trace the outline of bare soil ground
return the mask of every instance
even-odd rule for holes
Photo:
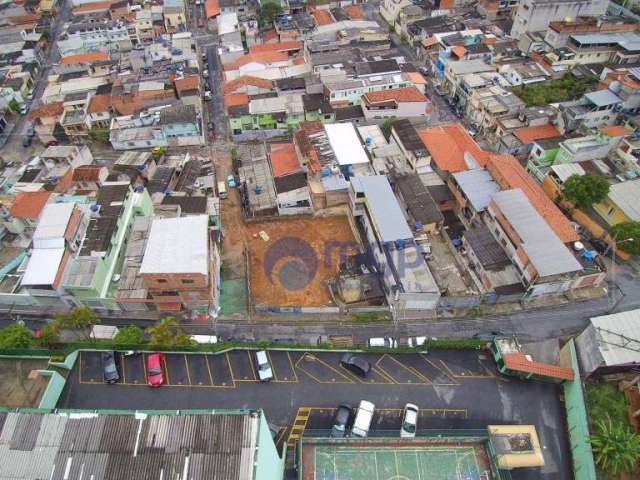
[[[48,378],[34,375],[30,378],[30,371],[47,368],[47,359],[16,359],[4,358],[0,360],[0,405],[7,407],[37,407],[40,401],[42,395],[48,383]]]

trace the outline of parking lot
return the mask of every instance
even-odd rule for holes
[[[103,384],[100,352],[81,352],[59,402],[59,408],[147,409],[234,408],[264,408],[269,422],[281,427],[277,439],[279,444],[287,442],[291,445],[306,430],[324,430],[330,428],[335,408],[344,402],[355,408],[362,398],[371,401],[377,406],[372,429],[398,432],[402,408],[408,401],[420,406],[419,429],[486,428],[487,424],[520,423],[536,425],[547,456],[542,476],[518,476],[513,478],[568,478],[568,456],[560,390],[556,385],[521,381],[498,374],[489,355],[478,351],[434,351],[427,354],[362,354],[374,367],[366,379],[359,378],[339,364],[341,353],[268,350],[274,376],[272,383],[259,383],[253,351],[235,350],[220,354],[188,354],[166,353],[164,357],[165,385],[158,389],[146,387],[146,353],[129,357],[119,354],[120,383],[112,385]]]

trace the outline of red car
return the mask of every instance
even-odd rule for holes
[[[148,356],[147,361],[147,379],[149,386],[154,387],[160,387],[164,382],[162,362],[163,358],[163,353],[153,353]]]

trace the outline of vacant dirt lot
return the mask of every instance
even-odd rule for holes
[[[325,282],[335,277],[339,267],[340,257],[358,250],[348,219],[344,216],[284,219],[259,223],[245,223],[246,239],[249,248],[250,266],[250,292],[254,305],[283,306],[324,306],[333,304]]]

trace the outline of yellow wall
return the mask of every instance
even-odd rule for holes
[[[626,216],[622,210],[618,208],[616,204],[612,202],[608,197],[600,203],[593,205],[593,207],[607,223],[612,226],[620,223],[630,221],[630,219]],[[611,214],[608,213],[612,210]]]

